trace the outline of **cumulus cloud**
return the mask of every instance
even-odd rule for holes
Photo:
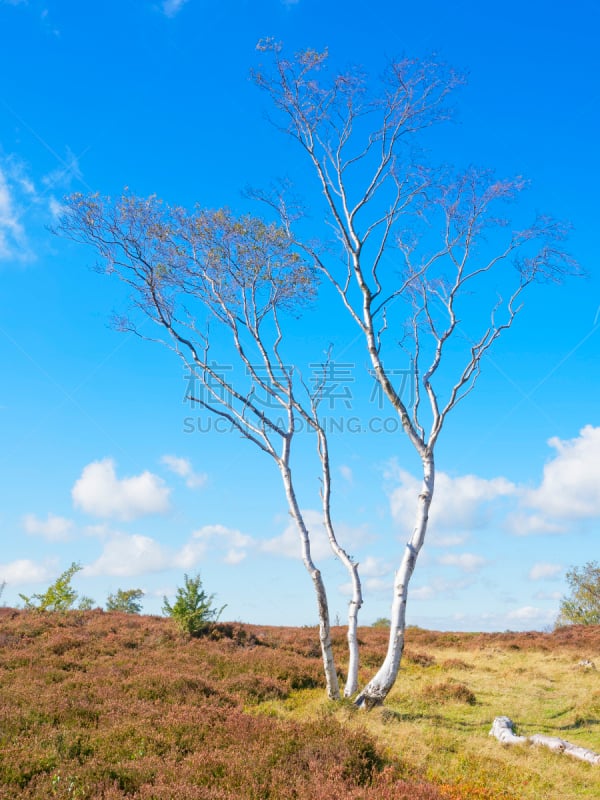
[[[191,463],[188,459],[171,455],[165,455],[161,457],[161,462],[166,465],[169,470],[184,479],[187,486],[192,489],[200,488],[205,485],[208,477],[205,473],[198,473],[193,470]]]
[[[380,577],[388,575],[394,570],[394,565],[389,562],[377,557],[369,556],[360,561],[360,575],[366,577]]]
[[[172,554],[155,540],[149,537],[137,534],[132,535],[115,532],[105,544],[99,558],[91,564],[85,567],[84,574],[90,576],[103,575],[125,577],[141,575],[147,573],[158,572],[169,568],[173,562]]]
[[[507,619],[511,621],[517,621],[521,623],[533,624],[548,623],[554,619],[555,613],[547,610],[531,606],[523,606],[508,613]]]
[[[390,562],[380,558],[369,556],[360,560],[359,570],[363,592],[365,594],[382,594],[386,596],[390,594],[393,586],[393,579],[394,565]],[[351,595],[353,589],[352,585],[349,581],[338,588],[344,594]]]
[[[529,579],[533,581],[556,578],[563,571],[564,567],[559,564],[554,564],[546,562],[538,562],[533,565],[529,573]]]
[[[73,522],[66,518],[49,513],[45,520],[40,519],[34,514],[27,514],[23,517],[22,524],[24,529],[28,534],[41,536],[49,541],[67,541],[73,526]]]
[[[464,541],[465,536],[453,536],[448,540],[447,531],[469,531],[483,527],[490,519],[493,513],[495,500],[517,495],[519,491],[515,484],[502,477],[487,479],[472,475],[452,477],[442,471],[436,475],[435,493],[430,512],[429,527],[430,542],[439,546],[455,545]],[[398,468],[393,476],[400,484],[391,492],[390,501],[392,515],[404,530],[412,530],[417,499],[422,482],[406,471]]]
[[[554,436],[547,442],[556,453],[544,466],[542,480],[536,488],[520,486],[502,477],[486,479],[473,475],[452,477],[442,471],[437,474],[434,499],[430,510],[428,541],[438,547],[456,546],[465,542],[470,532],[487,526],[499,509],[505,514],[504,525],[512,533],[523,536],[535,534],[557,534],[569,532],[577,521],[600,517],[600,427],[586,425],[574,439],[564,440]],[[390,494],[390,506],[393,517],[403,530],[411,530],[414,523],[415,506],[421,484],[420,480],[404,470],[396,468],[392,476],[396,484]]]
[[[84,574],[89,575],[134,576],[159,572],[171,569],[193,570],[208,555],[209,551],[221,553],[224,563],[234,565],[240,563],[246,556],[249,550],[255,546],[255,540],[239,531],[222,525],[207,525],[193,532],[190,538],[178,549],[166,547],[155,539],[144,535],[125,533],[102,525],[87,528],[88,534],[96,536],[103,542],[102,553],[96,560],[85,568]]]
[[[333,557],[325,528],[323,524],[321,512],[309,509],[301,511],[310,534],[311,554],[315,562]],[[262,542],[261,549],[265,552],[292,558],[302,558],[299,536],[295,521],[291,520],[280,536]],[[367,528],[355,528],[339,523],[336,527],[336,535],[340,544],[348,551],[354,549],[368,538]]]
[[[587,425],[580,432],[578,436],[570,440],[562,440],[558,437],[549,438],[548,443],[555,451],[555,455],[544,466],[542,479],[538,487],[521,489],[519,507],[507,519],[507,526],[514,534],[524,536],[535,534],[558,534],[571,532],[574,523],[600,517],[600,493],[598,489],[600,482],[600,428]]]
[[[462,553],[460,554],[446,554],[438,558],[438,563],[448,566],[455,566],[464,572],[474,572],[478,570],[486,564],[486,559],[478,555],[470,553]]]
[[[519,536],[525,536],[533,534],[542,534],[563,533],[567,531],[567,526],[564,521],[559,522],[549,519],[538,513],[528,513],[524,511],[519,511],[508,515],[507,520],[507,527],[513,533]]]
[[[54,568],[53,564],[47,563],[41,564],[28,559],[20,559],[8,563],[0,564],[0,581],[5,581],[11,586],[16,586],[31,583],[45,582],[55,577]]]
[[[116,474],[114,460],[107,458],[87,465],[73,487],[72,496],[75,506],[89,514],[103,518],[114,518],[124,520],[131,520],[144,515],[162,513],[168,511],[170,490],[161,478],[147,471],[135,476],[119,479]]]
[[[410,600],[426,601],[436,598],[443,598],[446,600],[474,584],[475,578],[471,577],[462,577],[456,580],[448,580],[441,578],[435,578],[427,584],[416,587],[409,588],[409,596]]]
[[[175,556],[175,564],[183,569],[190,569],[194,566],[205,556],[209,549],[225,550],[224,561],[233,565],[239,563],[246,558],[249,549],[255,547],[256,542],[251,536],[244,534],[238,530],[221,525],[206,525],[193,532],[191,539],[187,542]]]
[[[550,520],[549,524],[555,524],[556,520],[569,520],[596,517],[600,516],[600,429],[587,424],[580,432],[578,436],[570,440],[562,440],[556,436],[548,440],[548,444],[556,451],[556,455],[544,467],[542,482],[539,487],[526,493],[523,498],[524,505],[537,511],[543,520]]]

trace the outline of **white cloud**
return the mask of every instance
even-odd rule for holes
[[[556,456],[544,466],[542,485],[526,493],[523,499],[524,505],[535,510],[541,514],[543,519],[550,520],[549,524],[555,524],[557,520],[570,520],[595,517],[600,517],[600,428],[587,425],[580,432],[578,437],[570,440],[562,440],[557,437],[550,438],[548,445],[556,450]]]
[[[215,525],[207,525],[202,527],[193,533],[192,537],[197,540],[201,540],[207,542],[216,540],[225,541],[228,545],[240,548],[246,548],[254,545],[254,539],[250,536],[242,533],[236,529],[232,529],[222,525],[219,524]]]
[[[207,543],[202,541],[197,541],[193,539],[184,544],[174,557],[174,565],[183,570],[191,570],[204,558],[208,550]]]
[[[129,520],[148,514],[165,513],[169,508],[169,500],[170,490],[161,478],[147,471],[135,476],[120,479],[116,476],[114,460],[107,458],[87,465],[73,487],[72,496],[75,506],[92,515],[99,517]]]
[[[366,577],[382,577],[390,574],[394,568],[391,563],[379,558],[371,556],[369,556],[360,561],[360,575]]]
[[[72,520],[49,513],[46,520],[39,519],[35,514],[27,514],[23,517],[22,524],[24,529],[28,534],[41,536],[49,541],[64,541],[68,540],[73,524]]]
[[[21,559],[5,564],[0,564],[0,581],[6,581],[9,586],[21,585],[31,583],[36,583],[48,581],[55,576],[55,570],[53,565],[49,563],[40,564],[28,559]]]
[[[529,573],[529,579],[533,581],[556,578],[564,569],[562,565],[545,562],[538,562],[533,565]]]
[[[367,577],[363,575],[361,570],[361,586],[363,599],[367,596],[379,595],[387,600],[391,597],[393,586],[393,581],[390,576],[384,577]],[[353,586],[351,582],[345,582],[337,587],[339,592],[343,595],[351,597],[353,593]]]
[[[64,209],[54,195],[47,195],[53,185],[63,192],[71,185],[73,179],[81,181],[82,175],[78,161],[72,152],[67,148],[65,159],[59,159],[60,166],[43,177],[40,182],[46,187],[40,192],[29,176],[27,164],[12,154],[0,158],[0,260],[26,262],[36,259],[36,250],[29,241],[28,231],[39,230],[47,223],[57,218]]]
[[[519,536],[525,536],[533,534],[540,534],[563,533],[568,529],[564,522],[557,522],[547,519],[542,515],[535,513],[531,514],[520,511],[509,515],[507,518],[507,527],[513,533]]]
[[[524,606],[508,613],[507,618],[508,620],[528,623],[532,624],[549,623],[555,618],[555,612],[531,606]]]
[[[243,551],[234,549],[230,549],[226,554],[224,558],[224,562],[231,565],[235,565],[239,563],[246,558],[246,553]]]
[[[475,572],[485,565],[486,559],[478,555],[470,553],[463,553],[461,554],[447,554],[439,557],[438,562],[441,564],[448,566],[455,566],[465,572]]]
[[[468,531],[485,526],[489,521],[494,510],[493,502],[502,498],[517,495],[519,490],[516,485],[504,478],[485,479],[474,475],[467,475],[454,478],[443,472],[439,472],[436,476],[434,498],[431,506],[429,522],[429,539],[431,543],[440,546],[454,545],[464,541],[465,536],[448,538],[443,535],[443,531]],[[397,469],[394,476],[400,483],[390,494],[391,514],[404,530],[412,530],[417,500],[421,487],[421,481],[403,469]]]
[[[165,455],[161,457],[161,462],[166,465],[170,471],[185,479],[186,485],[192,489],[199,488],[205,485],[208,477],[205,473],[198,473],[194,472],[190,460],[172,455]]]
[[[174,17],[189,0],[164,0],[161,7],[165,15],[170,18]]]
[[[151,572],[158,572],[169,568],[173,561],[172,554],[152,538],[136,534],[130,535],[116,532],[105,544],[101,555],[96,561],[84,568],[84,574],[92,576],[99,575],[106,575],[123,577],[140,575]]]
[[[410,600],[422,601],[429,600],[436,596],[437,592],[433,587],[428,585],[423,586],[414,588],[410,590],[409,596]]]
[[[451,581],[437,577],[433,579],[430,583],[417,587],[409,588],[409,601],[416,600],[423,601],[443,598],[445,602],[454,597],[460,592],[473,585],[475,579],[472,577],[463,577],[457,580]]]
[[[322,513],[311,509],[302,511],[303,517],[310,534],[311,552],[312,558],[316,561],[324,560],[333,557],[328,537],[322,519]],[[292,558],[302,558],[300,539],[296,524],[292,519],[287,526],[281,535],[263,542],[260,547],[265,552]],[[338,524],[335,528],[338,542],[348,553],[367,539],[369,534],[365,528],[353,528],[344,524]]]
[[[234,529],[221,525],[207,525],[193,532],[191,539],[179,550],[174,559],[176,565],[183,569],[191,569],[205,556],[209,549],[223,549],[227,551],[224,557],[225,563],[232,564],[240,563],[246,556],[249,549],[255,547],[256,543],[252,537]]]
[[[15,259],[21,261],[29,258],[29,251],[26,243],[24,227],[20,221],[20,215],[16,203],[16,191],[7,170],[0,166],[0,260]]]
[[[386,579],[382,577],[369,577],[362,581],[362,585],[363,593],[383,595],[385,597],[391,597],[391,594],[393,586],[391,579]],[[347,594],[351,595],[351,584],[347,584],[349,590]]]
[[[265,541],[261,545],[261,549],[265,552],[290,558],[301,558],[302,554],[299,533],[295,522],[291,519],[281,535]],[[305,509],[302,513],[310,534],[311,548],[311,555],[315,561],[331,557],[330,546],[322,520],[321,512]]]
[[[62,215],[66,213],[67,207],[56,198],[55,196],[51,195],[48,201],[48,205],[50,214],[54,222],[57,222]]]
[[[207,525],[193,532],[189,540],[179,549],[168,548],[153,538],[138,534],[130,534],[110,529],[105,526],[93,526],[88,529],[88,533],[98,536],[104,542],[102,552],[98,559],[84,569],[84,574],[91,575],[132,576],[158,572],[175,568],[188,571],[196,568],[210,550],[224,551],[223,558],[224,563],[234,565],[240,563],[246,556],[249,549],[255,546],[255,539],[236,530],[220,525]]]

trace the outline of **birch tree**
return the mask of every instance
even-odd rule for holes
[[[556,626],[571,625],[600,625],[600,564],[596,561],[589,561],[581,567],[573,566],[566,572],[566,580],[570,589],[570,594],[561,600]]]
[[[425,539],[435,483],[435,450],[449,413],[474,390],[484,358],[499,337],[510,328],[521,309],[524,290],[538,281],[557,280],[577,267],[563,250],[565,227],[542,215],[523,227],[514,227],[498,209],[504,203],[514,201],[525,187],[523,178],[498,179],[490,172],[470,168],[461,173],[430,167],[418,146],[420,132],[449,119],[448,97],[463,79],[436,61],[392,60],[380,80],[372,84],[357,70],[335,74],[328,68],[328,53],[307,50],[288,60],[277,43],[266,39],[257,47],[270,61],[254,73],[255,81],[271,100],[273,124],[293,141],[313,175],[324,202],[326,226],[321,241],[329,242],[334,231],[336,246],[317,246],[296,234],[297,244],[337,291],[342,305],[360,331],[373,373],[422,464],[422,486],[415,500],[414,526],[407,539],[393,583],[389,644],[383,664],[356,699],[357,705],[368,708],[383,701],[396,680],[403,651],[409,583]],[[412,408],[393,384],[394,367],[410,368],[414,376],[415,398]],[[267,198],[287,218],[283,196]],[[320,205],[313,217],[323,218]]]
[[[320,643],[329,698],[339,698],[339,685],[332,647],[327,593],[322,576],[312,556],[310,532],[298,500],[292,469],[294,435],[302,423],[316,434],[320,471],[323,523],[332,551],[347,569],[354,590],[348,613],[349,668],[345,689],[347,697],[355,693],[358,686],[358,612],[362,603],[358,566],[337,541],[331,514],[331,475],[327,438],[318,416],[324,381],[309,388],[285,352],[285,318],[313,301],[317,283],[314,268],[296,249],[284,228],[247,215],[238,219],[226,210],[210,211],[198,208],[193,212],[167,206],[154,197],[143,199],[128,194],[115,201],[95,195],[74,195],[68,199],[68,209],[57,232],[93,247],[101,258],[103,271],[118,275],[132,290],[133,314],[118,320],[121,328],[169,346],[182,360],[193,379],[188,399],[213,416],[222,420],[275,462],[280,474],[290,512],[298,531],[303,561],[313,583],[318,609]],[[136,323],[136,311],[156,324],[159,334],[153,338]],[[233,359],[233,369],[225,372],[218,364],[228,364]]]

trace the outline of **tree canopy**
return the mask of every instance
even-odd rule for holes
[[[566,579],[570,589],[570,594],[562,599],[557,624],[558,626],[575,624],[588,625],[600,625],[600,564],[596,561],[590,561],[580,567],[574,566],[566,574]]]
[[[291,318],[317,299],[321,281],[329,285],[358,336],[365,362],[422,464],[422,483],[414,498],[414,524],[401,551],[391,593],[389,648],[383,664],[355,701],[366,708],[385,699],[398,674],[404,643],[409,584],[425,539],[435,489],[436,447],[449,413],[476,388],[485,355],[514,324],[527,289],[541,281],[558,281],[579,269],[563,246],[568,227],[542,213],[523,225],[510,219],[505,212],[527,186],[523,177],[499,178],[488,169],[433,167],[419,143],[422,131],[449,119],[448,97],[463,79],[435,60],[391,60],[381,78],[372,80],[358,71],[333,73],[326,52],[307,50],[287,59],[278,44],[266,39],[258,48],[268,62],[253,74],[271,104],[274,125],[292,140],[325,206],[324,216],[313,220],[308,234],[300,206],[290,200],[285,186],[249,192],[249,197],[262,201],[265,218],[197,207],[192,211],[127,194],[114,201],[96,194],[70,196],[59,231],[96,249],[106,268],[131,287],[133,307],[158,325],[158,339],[179,354],[204,391],[189,397],[207,412],[224,419],[274,460],[279,470],[304,561],[316,591],[321,647],[330,698],[339,695],[325,583],[311,552],[312,534],[297,499],[292,464],[297,422],[303,422],[317,435],[322,522],[334,554],[344,563],[353,584],[348,616],[350,664],[345,693],[352,696],[358,689],[357,613],[363,603],[358,566],[338,541],[331,515],[331,477],[328,438],[321,419],[322,382],[308,388],[296,363],[287,359],[285,346]],[[198,579],[187,578],[174,606],[164,605],[188,631],[213,611]],[[227,378],[215,367],[214,348],[223,344],[223,331],[241,370]],[[410,371],[414,382],[414,402],[409,403],[392,379],[398,364]],[[316,347],[330,359],[326,308],[316,306],[322,325]],[[132,318],[122,316],[120,326],[151,339]],[[270,397],[267,408],[257,397],[264,392]]]

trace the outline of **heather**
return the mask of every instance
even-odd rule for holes
[[[600,788],[600,769],[532,748],[504,748],[486,735],[495,714],[509,713],[524,732],[547,732],[600,750],[600,689],[597,670],[578,665],[583,658],[600,662],[600,627],[566,628],[550,634],[449,634],[410,629],[403,668],[385,707],[366,712],[326,700],[316,628],[275,628],[225,623],[212,625],[201,637],[182,636],[171,619],[96,611],[54,613],[0,609],[0,798],[91,798],[152,800],[334,798],[437,800],[596,797]],[[362,627],[363,680],[386,651],[386,630]],[[334,644],[341,664],[345,653],[344,631],[334,628]]]

